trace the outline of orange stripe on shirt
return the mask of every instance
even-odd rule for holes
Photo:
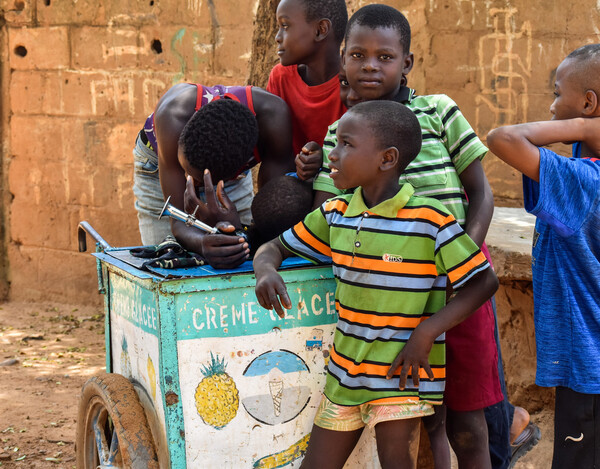
[[[387,262],[382,259],[370,259],[336,252],[332,252],[332,258],[333,262],[338,265],[368,271],[374,271],[412,275],[427,275],[436,276],[438,275],[436,267],[434,263],[427,264],[406,262]]]
[[[304,242],[323,255],[331,257],[331,252],[330,247],[322,242],[306,229],[306,227],[303,222],[299,222],[294,228],[294,230],[299,237]]]
[[[420,317],[402,317],[390,314],[380,316],[369,313],[363,313],[349,310],[343,307],[336,300],[336,308],[338,311],[339,317],[351,322],[376,327],[384,327],[409,328],[414,329],[424,320]]]
[[[339,199],[333,199],[327,201],[324,208],[326,212],[333,211],[331,210],[336,210],[344,214],[347,208],[348,204],[349,203],[345,200]]]
[[[356,364],[352,361],[340,356],[336,351],[334,347],[331,352],[331,358],[337,365],[346,370],[350,375],[364,374],[385,377],[391,365],[380,365],[368,363],[364,363]],[[435,378],[445,378],[445,367],[441,368],[432,368],[433,373]],[[419,378],[427,381],[429,378],[425,370],[421,368],[419,371]],[[402,367],[399,367],[394,375],[399,377]]]
[[[480,252],[469,261],[459,267],[448,272],[448,276],[451,282],[454,282],[460,279],[469,273],[469,271],[481,264],[485,263],[487,260],[482,252]]]
[[[414,208],[408,207],[404,207],[398,211],[398,217],[401,218],[415,219],[417,218],[426,219],[440,226],[444,225],[448,216],[440,213],[427,207],[420,207]]]
[[[446,371],[445,367],[439,368],[431,368],[435,379],[445,379],[446,377],[445,371]],[[419,379],[425,381],[429,381],[429,377],[426,372],[424,368],[419,368]],[[393,376],[399,378],[402,367],[399,367]],[[412,379],[409,373],[409,378],[407,378],[411,380],[411,386],[412,384]]]

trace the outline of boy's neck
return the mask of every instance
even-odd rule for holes
[[[400,103],[404,103],[408,101],[410,97],[410,88],[406,85],[400,85],[398,91],[392,100],[393,100]]]
[[[398,181],[398,176],[395,180],[385,181],[381,181],[381,183],[377,185],[367,187],[363,185],[362,190],[363,199],[365,204],[368,208],[372,208],[389,199],[393,198],[399,191],[401,187]]]
[[[318,53],[309,61],[303,64],[298,64],[298,72],[302,80],[309,86],[316,86],[327,82],[339,74],[341,64],[340,53],[333,51],[334,53],[329,52],[324,54]]]

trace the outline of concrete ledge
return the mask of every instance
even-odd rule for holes
[[[495,207],[492,221],[486,238],[486,242],[492,258],[497,276],[501,279],[520,280],[531,280],[531,252],[532,240],[535,223],[535,217],[529,214],[522,208]]]

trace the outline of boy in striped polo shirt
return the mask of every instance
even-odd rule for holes
[[[421,145],[420,126],[414,113],[401,104],[388,101],[369,101],[355,106],[341,118],[337,131],[338,143],[330,154],[332,178],[339,189],[359,187],[355,192],[329,200],[284,234],[259,248],[254,260],[257,297],[262,307],[276,310],[280,318],[292,306],[284,284],[276,269],[284,258],[296,254],[316,262],[332,262],[337,283],[336,308],[339,315],[323,398],[316,416],[309,444],[302,467],[342,468],[366,426],[375,427],[379,457],[383,467],[415,468],[419,437],[420,417],[433,414],[433,406],[442,403],[445,378],[444,332],[464,320],[497,289],[497,279],[484,255],[439,201],[415,196],[411,184],[399,184],[399,176],[419,152]],[[446,281],[459,291],[446,305]],[[419,383],[419,377],[430,379]]]
[[[407,84],[407,75],[412,69],[414,58],[410,51],[411,31],[408,19],[391,6],[372,4],[359,9],[349,20],[345,40],[343,62],[348,83],[346,105],[350,107],[359,101],[387,99],[403,103],[418,116],[423,139],[421,152],[405,170],[399,181],[411,183],[417,195],[436,198],[449,210],[467,233],[490,259],[484,241],[493,211],[493,196],[481,163],[487,150],[453,100],[444,94],[418,96]],[[451,441],[460,463],[487,469],[489,459],[493,469],[506,469],[539,440],[539,429],[529,422],[529,415],[524,408],[512,406],[505,397],[504,379],[493,303],[491,299],[469,318],[447,334],[448,376],[445,397],[448,419],[445,408],[436,409],[436,415],[425,420],[437,469],[450,469],[450,458],[445,422],[449,424],[448,434],[469,433],[471,438]],[[316,193],[313,207],[340,193],[330,176],[328,153],[336,144],[336,122],[330,126],[321,152],[313,152],[320,158],[323,153],[323,165],[313,184]]]

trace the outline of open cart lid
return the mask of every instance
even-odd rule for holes
[[[142,278],[158,277],[159,279],[180,278],[190,278],[229,275],[253,272],[252,260],[248,260],[236,268],[230,269],[215,269],[208,265],[192,267],[169,269],[153,267],[143,267],[143,265],[148,259],[136,257],[130,254],[131,247],[124,247],[120,248],[109,248],[101,252],[91,253],[101,261],[114,265]],[[298,257],[291,257],[284,260],[280,269],[311,266],[315,264]]]

